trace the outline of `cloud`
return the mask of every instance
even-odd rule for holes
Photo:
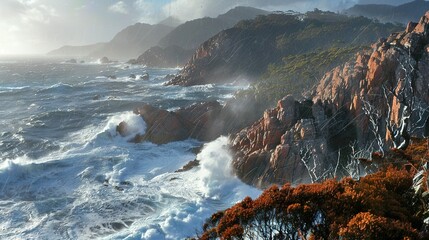
[[[4,0],[1,2],[0,9],[0,16],[2,16],[2,18],[12,18],[16,16],[18,14],[20,14],[25,11],[26,7],[25,5],[17,1],[11,0]]]
[[[128,5],[124,2],[122,1],[120,1],[108,7],[109,11],[122,14],[128,14]]]
[[[40,6],[32,7],[28,7],[24,12],[20,14],[21,18],[22,21],[26,24],[31,24],[35,22],[37,22],[47,24],[51,21],[51,19],[58,16],[57,13],[56,9],[50,6],[42,5],[38,5]]]
[[[162,5],[159,1],[156,5],[156,3],[148,0],[135,0],[134,5],[137,12],[138,10],[139,16],[138,20],[141,22],[153,24],[158,22],[166,18],[167,14],[163,12],[161,8]]]
[[[78,1],[38,0],[0,0],[0,54],[42,54],[59,47],[63,45],[82,45],[105,41],[109,41],[117,33],[122,29],[137,22],[140,15],[138,11],[130,8],[135,0],[109,1],[92,0]],[[117,10],[121,10],[121,4],[124,10],[128,9],[129,14],[119,14],[108,9],[113,3],[119,4]]]
[[[187,20],[207,16],[214,17],[229,10],[230,9],[237,6],[248,6],[266,9],[269,10],[289,10],[304,11],[313,10],[315,7],[323,10],[340,10],[352,6],[357,3],[357,0],[267,0],[263,1],[259,0],[237,0],[233,1],[229,0],[173,0],[170,4],[166,4],[163,8],[164,12],[176,16],[183,20]]]
[[[176,16],[183,20],[189,20],[205,16],[215,17],[237,6],[250,6],[263,9],[284,11],[290,9],[300,11],[305,11],[317,8],[325,10],[340,10],[358,3],[364,4],[369,3],[386,3],[398,5],[408,0],[79,0],[0,0],[0,54],[15,53],[43,53],[63,45],[82,45],[105,41],[109,41],[117,33],[122,29],[137,22],[156,23],[170,16]]]

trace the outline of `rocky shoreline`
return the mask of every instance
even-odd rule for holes
[[[146,105],[136,109],[135,113],[143,117],[148,126],[148,132],[143,136],[135,136],[134,141],[138,142],[146,140],[159,144],[191,138],[195,138],[202,141],[210,141],[222,134],[230,134],[230,146],[234,153],[233,164],[237,174],[244,182],[263,188],[274,183],[282,184],[286,182],[298,183],[313,182],[329,175],[338,165],[339,154],[353,142],[360,148],[369,147],[382,152],[385,148],[395,147],[399,148],[409,140],[411,135],[422,136],[429,113],[429,12],[417,23],[410,23],[405,31],[393,34],[386,39],[381,39],[372,46],[372,50],[358,53],[355,60],[334,68],[321,79],[311,100],[298,102],[291,96],[287,96],[278,102],[277,107],[265,111],[262,118],[252,124],[242,120],[234,124],[235,119],[246,119],[246,113],[250,116],[250,112],[235,112],[232,105],[221,106],[218,102],[200,103],[174,112],[170,112]]]

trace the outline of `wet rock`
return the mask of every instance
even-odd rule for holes
[[[130,64],[134,65],[138,64],[137,60],[135,59],[131,59],[127,61],[127,64]]]
[[[135,109],[135,113],[141,115],[147,124],[147,129],[145,134],[141,140],[147,140],[159,144],[175,141],[183,140],[191,137],[200,140],[212,139],[211,131],[215,118],[221,109],[223,107],[217,102],[209,102],[196,104],[189,107],[180,109],[174,112],[171,112],[148,105],[143,106]]]
[[[122,181],[121,180],[120,185],[127,186],[132,186],[133,184],[131,182],[127,181]]]
[[[183,123],[178,115],[173,112],[171,112],[148,105],[144,105],[144,106],[137,109],[137,113],[142,116],[145,121],[147,125],[147,129],[144,138],[154,143],[161,144],[169,142],[174,141],[184,140],[189,137],[189,134]]]
[[[194,160],[187,163],[187,164],[180,169],[175,171],[176,172],[183,172],[188,171],[194,168],[199,166],[200,164],[198,160]]]
[[[208,141],[212,140],[216,138],[220,135],[219,132],[220,129],[217,128],[217,124],[222,107],[219,102],[215,101],[210,101],[212,102],[207,102],[194,104],[188,107],[177,110],[176,113],[179,115],[189,132],[189,137],[197,139],[203,141]]]
[[[131,74],[130,73],[129,78],[134,79],[136,79],[136,75],[135,74]]]
[[[162,79],[165,81],[169,81],[175,78],[175,75],[173,74],[168,74]]]
[[[148,73],[144,73],[141,77],[142,80],[148,81],[150,78],[149,74]]]
[[[118,126],[117,125],[116,130],[120,135],[120,136],[125,137],[129,135],[130,134],[129,131],[129,126],[125,121],[121,121],[123,122],[120,122]]]
[[[202,145],[198,147],[196,147],[191,149],[191,151],[193,154],[197,154],[200,153],[203,148],[203,145]]]
[[[101,64],[106,64],[111,63],[110,59],[104,56],[104,58],[103,56],[100,60],[99,58],[99,61]]]

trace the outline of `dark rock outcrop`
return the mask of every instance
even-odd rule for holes
[[[123,122],[120,122],[118,126],[116,127],[116,131],[121,135],[119,136],[125,137],[130,135],[129,129],[129,125],[125,121],[121,121]]]
[[[409,24],[406,31],[393,34],[386,39],[381,39],[373,45],[371,50],[358,53],[355,60],[336,67],[322,78],[310,102],[296,102],[292,97],[287,97],[280,101],[275,109],[267,110],[259,121],[230,138],[232,149],[236,152],[233,164],[239,177],[246,182],[261,187],[274,183],[281,184],[286,182],[299,183],[317,180],[328,169],[333,167],[337,158],[336,154],[339,149],[345,149],[354,140],[358,146],[382,151],[391,147],[406,148],[411,135],[422,137],[429,112],[429,12],[416,24]]]
[[[102,64],[107,64],[111,63],[111,60],[105,56],[101,58],[100,57],[99,62]]]
[[[210,129],[213,124],[212,122],[219,113],[222,107],[218,102],[208,102],[206,103],[196,104],[186,108],[180,109],[174,112],[167,111],[162,109],[159,109],[149,105],[145,105],[136,109],[135,108],[135,113],[141,115],[147,125],[146,134],[136,141],[142,141],[147,140],[159,144],[175,141],[183,140],[189,138],[195,138],[200,140],[213,139],[213,136],[210,135]]]
[[[199,160],[192,160],[194,161],[190,161],[180,169],[179,169],[174,172],[185,172],[190,170],[194,168],[199,166],[200,165]]]
[[[150,77],[148,73],[143,73],[145,74],[141,75],[141,79],[146,81],[150,80]]]
[[[262,105],[252,97],[247,96],[237,99],[231,99],[223,106],[218,102],[208,102],[195,104],[175,111],[168,111],[154,107],[150,105],[145,105],[134,110],[134,112],[142,116],[147,125],[146,135],[142,136],[138,136],[131,141],[138,142],[147,140],[159,144],[182,140],[189,138],[194,138],[203,141],[210,141],[215,139],[221,135],[225,135],[236,132],[255,121],[260,112],[262,112],[266,105]]]

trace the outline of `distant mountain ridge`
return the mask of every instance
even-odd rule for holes
[[[87,54],[96,51],[103,48],[108,43],[98,43],[94,44],[81,46],[71,46],[67,45],[51,51],[47,53],[47,55],[52,56],[58,56],[79,57],[85,57],[89,55]]]
[[[414,1],[397,6],[388,5],[382,4],[376,4],[356,5],[344,11],[344,13],[348,15],[359,16],[363,16],[380,20],[382,22],[396,22],[404,24],[408,23],[410,21],[418,21],[420,17],[429,9],[429,2],[421,0],[414,0]]]
[[[127,60],[137,56],[148,49],[157,44],[159,40],[170,32],[174,28],[172,27],[160,24],[153,25],[141,23],[137,23],[127,27],[115,35],[112,40],[106,43],[82,46],[65,46],[47,53],[49,56],[70,56],[93,57],[99,58],[105,56],[114,59]]]
[[[167,18],[158,23],[159,24],[169,26],[174,28],[184,23],[179,19],[173,16],[171,16]]]
[[[81,46],[65,46],[46,53],[51,56],[84,57],[94,57],[99,58],[105,56],[114,59],[126,60],[137,57],[153,47],[161,46],[155,50],[158,54],[163,49],[168,49],[170,52],[163,53],[157,56],[169,57],[174,52],[178,53],[187,52],[191,49],[195,50],[200,44],[220,31],[231,27],[241,20],[252,19],[259,15],[267,14],[267,11],[249,7],[237,7],[225,13],[220,15],[216,18],[208,18],[208,17],[192,20],[181,24],[180,20],[174,17],[170,17],[154,25],[142,23],[137,23],[126,28],[117,33],[112,40],[106,43],[96,44]],[[181,60],[179,65],[183,65],[186,61],[181,59],[185,56],[173,56],[173,58]],[[174,62],[170,59],[164,59],[160,62]],[[150,59],[145,59],[146,62],[157,62]],[[146,56],[154,56],[151,54],[146,54]],[[171,47],[176,48],[173,52]]]
[[[180,25],[160,40],[159,45],[160,47],[151,48],[139,56],[137,60],[130,60],[131,63],[150,66],[154,66],[154,64],[159,64],[160,67],[175,67],[185,65],[199,45],[221,31],[232,27],[239,22],[243,20],[249,20],[261,15],[266,15],[270,12],[250,7],[236,7],[223,14],[220,15],[216,18],[210,18],[208,17],[192,20]]]
[[[99,57],[103,56],[107,56],[112,58],[127,59],[134,57],[139,54],[145,51],[158,43],[159,39],[160,39],[169,33],[173,28],[165,25],[159,24],[153,25],[141,23],[137,23],[124,29],[114,36],[115,37],[102,48],[90,54],[90,56]]]
[[[232,27],[239,21],[244,20],[252,19],[260,15],[265,15],[270,12],[250,7],[236,7],[223,14],[222,14],[215,18],[204,17],[186,22],[182,24],[172,31],[159,41],[159,46],[163,47],[174,46],[178,46],[185,49],[195,49],[202,43],[219,32]]]

